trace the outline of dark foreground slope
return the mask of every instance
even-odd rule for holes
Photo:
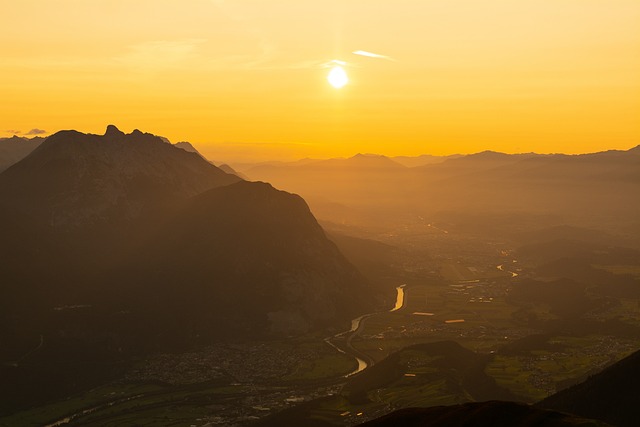
[[[516,426],[523,427],[544,426],[548,427],[581,426],[607,426],[602,422],[583,419],[570,415],[552,411],[534,408],[525,404],[509,402],[490,401],[479,403],[468,403],[460,405],[425,408],[415,408],[403,409],[360,425],[364,427],[393,427],[397,426],[412,427],[510,427]]]
[[[452,341],[437,342],[412,345],[398,351],[360,373],[349,378],[339,393],[307,402],[277,413],[260,421],[256,425],[262,427],[297,425],[344,425],[347,419],[351,423],[361,415],[369,417],[386,413],[392,408],[433,406],[435,401],[439,404],[453,404],[471,401],[486,401],[496,399],[511,400],[518,399],[512,393],[496,384],[495,380],[485,373],[485,367],[491,356],[476,353]]]
[[[68,131],[53,135],[30,155],[0,175],[0,260],[0,372],[0,414],[77,391],[120,373],[131,359],[157,351],[177,350],[222,339],[265,338],[299,333],[345,319],[368,309],[372,301],[359,274],[326,237],[301,197],[276,190],[268,184],[246,182],[215,167],[198,155],[181,150],[152,135],[135,131],[127,136],[110,125],[104,137]]]
[[[167,325],[178,337],[233,336],[239,333],[246,337],[295,335],[351,316],[370,307],[371,298],[362,278],[327,238],[304,202],[299,196],[276,190],[268,184],[243,181],[229,186],[212,189],[195,197],[161,226],[161,230],[142,245],[135,262],[127,267],[125,275],[118,280],[120,290],[114,294],[122,295],[142,280],[152,283],[153,299],[147,299],[149,289],[141,288],[133,303],[139,310],[148,309],[156,314],[144,317],[158,321],[171,312],[172,325]]]
[[[400,410],[361,425],[366,427],[405,426],[414,427],[425,426],[433,427],[444,426],[596,426],[602,425],[636,426],[640,415],[640,396],[637,385],[637,379],[640,374],[640,352],[636,352],[583,382],[546,398],[534,406],[510,402],[492,401],[459,405],[424,408],[409,408]]]
[[[541,401],[538,406],[544,408],[574,413],[581,416],[603,420],[616,426],[636,426],[640,417],[640,389],[637,382],[640,377],[640,352],[636,352],[606,369],[600,373],[593,376],[584,382],[559,392]]]
[[[367,369],[361,374],[352,378],[341,391],[351,402],[366,403],[369,399],[368,393],[372,390],[386,388],[411,388],[418,394],[421,387],[439,382],[444,384],[441,391],[442,395],[450,394],[456,397],[451,399],[458,402],[470,399],[478,401],[496,399],[510,400],[517,398],[512,393],[496,384],[495,380],[485,373],[485,366],[490,358],[467,349],[453,341],[438,342],[412,345],[392,354],[382,361]],[[412,375],[407,382],[407,375]],[[419,402],[418,395],[414,401]]]

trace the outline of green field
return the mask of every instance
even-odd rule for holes
[[[627,356],[640,346],[640,340],[622,340],[607,336],[591,335],[583,337],[551,336],[547,342],[558,347],[558,351],[549,351],[532,349],[521,355],[496,355],[486,368],[486,373],[496,379],[498,384],[523,397],[525,401],[532,403],[571,385],[586,379],[589,375],[600,371],[607,366]]]
[[[315,384],[329,384],[341,381],[344,375],[356,368],[354,359],[337,352],[316,336],[311,336],[288,341],[275,341],[257,345],[273,358],[281,354],[300,354],[306,356],[294,359],[298,362],[287,367],[287,373],[274,379],[270,377],[256,382],[239,384],[227,373],[214,380],[184,384],[122,380],[96,388],[78,396],[25,411],[0,419],[0,426],[6,427],[23,426],[43,426],[76,415],[69,425],[94,426],[127,426],[131,425],[154,426],[205,424],[206,420],[215,419],[221,408],[225,408],[227,416],[241,416],[234,413],[234,408],[241,408],[248,399],[255,401],[255,409],[249,408],[248,413],[256,415],[264,411],[264,396],[282,396],[273,398],[268,406],[284,405],[286,397],[302,387],[313,390]],[[161,360],[169,367],[185,365],[184,354],[162,355]],[[208,359],[204,349],[201,353],[191,353],[192,361],[202,365]],[[234,369],[242,369],[242,353],[237,358],[229,360]],[[139,367],[149,367],[151,361],[140,361]],[[265,359],[265,363],[277,364],[277,360]],[[260,370],[261,366],[246,366],[246,368]],[[210,361],[220,365],[224,361]]]

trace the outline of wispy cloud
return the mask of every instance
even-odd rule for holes
[[[349,64],[345,61],[334,59],[320,64],[319,65],[320,68],[331,68],[338,65],[341,66],[346,66]]]
[[[357,50],[352,52],[352,54],[371,58],[388,60],[391,61],[396,61],[396,60],[388,56],[374,53],[362,50]]]
[[[119,57],[115,61],[136,67],[142,68],[173,67],[184,63],[197,57],[198,46],[207,41],[204,39],[183,39],[181,40],[170,40],[150,41],[129,46],[128,52]]]
[[[302,62],[298,64],[293,65],[289,68],[332,68],[338,66],[356,68],[362,67],[359,64],[338,59],[333,59],[331,60],[322,62],[318,61],[312,61]],[[395,62],[396,60],[388,56],[378,54],[361,50],[353,51],[352,54],[365,57],[377,59],[382,59]]]
[[[45,130],[40,129],[36,128],[34,128],[27,132],[23,132],[20,130],[13,129],[9,129],[4,131],[5,134],[16,135],[34,136],[46,134],[49,133]]]
[[[272,146],[276,147],[285,146],[318,146],[323,144],[308,142],[252,142],[230,141],[223,141],[217,143],[220,144],[234,146],[250,146],[261,147]]]
[[[244,32],[248,34],[254,39],[259,52],[257,55],[253,53],[245,55],[237,55],[231,59],[238,66],[242,68],[250,69],[273,68],[265,65],[276,57],[277,48],[265,34],[259,26],[249,18],[249,14],[242,10],[238,3],[228,2],[224,0],[211,0],[218,10]]]

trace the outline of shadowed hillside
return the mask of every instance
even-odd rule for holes
[[[588,379],[584,382],[569,388],[547,398],[537,404],[538,407],[577,414],[581,416],[603,420],[617,426],[636,426],[640,415],[640,392],[637,385],[637,379],[640,375],[640,352],[636,352]]]
[[[524,404],[493,401],[481,403],[470,403],[452,406],[427,408],[413,408],[400,410],[375,420],[360,425],[364,427],[390,427],[394,426],[415,427],[448,427],[452,426],[467,427],[508,427],[517,426],[524,427],[545,426],[549,427],[590,426],[606,426],[607,424],[591,420],[583,419],[570,415],[552,411],[537,409]]]

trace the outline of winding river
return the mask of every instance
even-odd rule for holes
[[[345,376],[347,378],[359,373],[375,363],[371,357],[356,349],[352,345],[352,340],[362,332],[366,319],[372,316],[380,313],[380,311],[359,316],[351,321],[351,329],[324,339],[326,343],[341,353],[346,354],[356,359],[358,365],[356,369]],[[395,305],[389,312],[393,312],[401,309],[405,303],[405,284],[396,288],[397,295]],[[342,339],[346,337],[344,349],[331,342],[335,339]]]

